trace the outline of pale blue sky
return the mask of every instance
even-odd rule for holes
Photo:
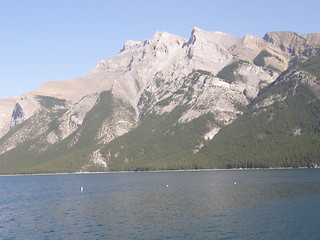
[[[98,59],[111,57],[118,54],[124,43],[128,40],[139,40],[152,39],[154,31],[161,30],[184,37],[189,38],[192,28],[196,26],[207,31],[219,31],[242,37],[246,34],[262,37],[267,31],[294,31],[302,34],[320,32],[319,16],[320,0],[305,0],[301,1],[289,0],[271,0],[267,1],[247,0],[160,0],[26,0],[0,0],[0,98],[20,95],[31,91],[45,82],[49,81],[64,80],[82,76],[90,73],[95,66]]]

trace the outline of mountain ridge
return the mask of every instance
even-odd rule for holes
[[[191,168],[198,164],[191,163],[190,157],[197,159],[202,153],[224,129],[248,111],[248,106],[260,96],[261,92],[280,81],[288,71],[301,72],[303,78],[300,83],[309,87],[315,95],[314,101],[318,101],[319,84],[317,68],[320,45],[320,33],[304,35],[290,32],[269,32],[262,38],[247,35],[242,38],[219,32],[208,32],[194,27],[189,40],[163,31],[156,31],[152,40],[136,41],[127,41],[117,56],[104,60],[100,60],[90,74],[80,78],[56,82],[49,82],[13,101],[0,100],[0,111],[2,118],[0,122],[0,166],[13,165],[2,172],[49,172],[55,168],[52,163],[66,164],[64,171],[102,170],[102,171],[141,169]],[[118,139],[130,138],[130,134],[154,151],[144,149],[142,145],[137,146],[143,154],[136,154],[129,142],[122,146],[117,145]],[[148,143],[158,144],[165,149],[171,148],[161,141],[170,140],[177,151],[186,151],[188,156],[177,154],[173,148],[167,153]],[[166,163],[168,167],[161,167],[161,156],[170,156],[176,163]],[[149,157],[156,153],[158,163],[154,165],[142,159]],[[275,96],[273,100],[262,100],[267,108],[280,99]],[[151,135],[149,143],[144,140],[143,125]],[[185,166],[177,159],[178,155],[185,160]],[[188,144],[184,144],[185,139],[193,138]],[[164,120],[169,126],[160,123],[159,118]],[[143,163],[150,167],[140,166],[136,161]],[[175,137],[162,138],[170,133]],[[163,134],[161,137],[155,134],[159,130]],[[112,166],[123,166],[123,169],[112,168]],[[87,146],[78,143],[82,141],[87,142]],[[157,136],[160,143],[151,138]],[[200,129],[196,123],[205,125]],[[122,150],[126,152],[128,156],[123,156]],[[168,128],[164,132],[158,128]],[[224,169],[228,165],[218,165]],[[155,127],[149,130],[148,124]],[[84,141],[86,135],[90,142]],[[116,153],[110,146],[118,149]],[[12,159],[21,158],[18,162]],[[212,163],[207,166],[215,167]],[[21,157],[22,152],[26,155]]]

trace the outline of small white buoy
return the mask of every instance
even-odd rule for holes
[[[234,184],[235,185],[238,183],[235,181]]]
[[[84,188],[82,187],[80,187],[80,191],[83,192]]]
[[[167,183],[166,187],[168,188],[169,186]]]

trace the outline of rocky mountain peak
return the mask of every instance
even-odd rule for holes
[[[107,59],[100,59],[91,73],[82,77],[65,81],[47,82],[32,92],[16,99],[0,100],[0,170],[2,169],[1,160],[7,157],[8,161],[12,161],[11,156],[21,156],[21,149],[25,149],[29,159],[39,158],[34,162],[38,163],[50,155],[50,162],[56,165],[52,156],[68,161],[73,157],[77,171],[86,171],[91,166],[98,171],[97,164],[103,166],[103,172],[110,166],[114,169],[134,169],[134,158],[139,159],[146,157],[148,162],[155,151],[160,150],[159,159],[163,162],[163,156],[168,156],[171,165],[171,157],[181,153],[192,157],[219,137],[225,126],[231,124],[247,111],[253,101],[263,101],[263,107],[268,107],[281,95],[272,93],[272,84],[278,79],[279,87],[286,83],[280,76],[286,75],[291,88],[295,78],[318,93],[319,85],[317,80],[319,56],[320,33],[304,35],[290,32],[269,32],[262,38],[247,35],[241,38],[220,32],[210,32],[194,27],[189,40],[163,31],[156,31],[152,38],[141,41],[127,41],[118,55]],[[288,70],[295,72],[297,68],[288,68],[294,56],[300,56],[295,59],[297,66],[305,67],[296,76],[287,74]],[[261,96],[263,91],[270,93],[264,101]],[[294,126],[293,131],[301,133],[300,126]],[[296,86],[292,92],[297,93],[302,90]],[[315,104],[310,94],[308,104]],[[264,138],[265,134],[259,134],[259,141]],[[166,152],[170,147],[174,152]],[[281,92],[288,87],[276,90]],[[269,122],[273,119],[272,111],[270,117]],[[137,146],[131,144],[143,144]],[[79,158],[82,162],[80,167]]]
[[[203,69],[211,72],[215,74],[217,73],[225,66],[233,60],[233,51],[237,46],[241,44],[241,39],[222,32],[209,32],[202,30],[198,28],[194,28],[192,31],[191,36],[186,46],[187,54],[188,59],[190,59],[192,65],[199,69]]]
[[[301,55],[305,55],[308,51],[309,49],[313,48],[320,47],[320,33],[309,34],[307,35],[300,34],[293,32],[289,32],[284,31],[280,32],[270,32],[266,33],[263,39],[268,42],[269,42],[278,47],[284,51],[289,53],[293,56]]]
[[[123,46],[123,47],[120,51],[120,53],[128,50],[131,50],[132,48],[140,43],[139,41],[128,40]]]
[[[227,48],[233,45],[238,44],[240,43],[240,39],[234,36],[230,35],[229,34],[217,31],[209,32],[201,29],[197,27],[194,27],[191,33],[191,36],[188,43],[191,44],[204,44],[206,43],[220,45],[218,46]]]
[[[251,35],[245,35],[242,40],[242,44],[245,46],[253,47],[253,46],[255,47],[265,45],[265,41],[262,38],[253,36]]]
[[[169,39],[170,38],[174,38],[176,37],[181,38],[177,36],[169,33],[165,31],[156,31],[153,36],[153,40],[156,41],[165,41]]]

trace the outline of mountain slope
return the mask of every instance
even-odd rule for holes
[[[305,62],[298,67],[284,73],[272,84],[261,90],[259,95],[248,107],[245,112],[230,124],[226,125],[216,120],[212,113],[204,115],[185,124],[178,122],[187,106],[177,107],[170,114],[150,116],[136,129],[105,146],[102,152],[108,157],[112,170],[145,170],[211,168],[294,167],[314,167],[320,164],[320,101],[319,96],[320,81],[302,69],[310,65]],[[205,135],[213,127],[221,130],[211,139]]]
[[[319,104],[320,34],[303,35],[287,32],[268,32],[263,39],[246,35],[243,39],[219,32],[207,32],[194,27],[189,40],[164,32],[156,32],[152,40],[138,42],[128,41],[118,55],[107,60],[100,60],[91,74],[77,79],[45,83],[34,91],[14,100],[0,100],[0,112],[3,117],[0,122],[0,173],[78,172],[85,171],[140,170],[247,167],[287,167],[316,166],[319,162]]]
[[[221,168],[276,167],[313,167],[319,165],[320,161],[320,102],[319,95],[315,94],[312,87],[304,82],[311,81],[319,86],[320,82],[304,72],[293,70],[285,74],[272,85],[267,87],[250,105],[248,110],[231,124],[222,129],[211,142],[206,145],[201,151],[197,157],[199,167],[207,166]]]

